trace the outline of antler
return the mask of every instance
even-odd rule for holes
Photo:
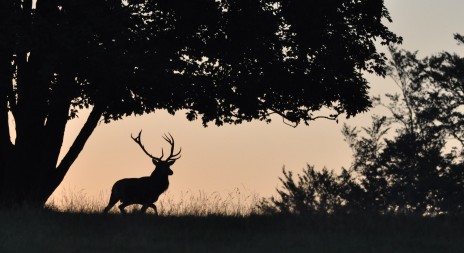
[[[180,158],[181,148],[179,150],[175,155],[174,152],[175,144],[174,139],[170,133],[167,134],[169,135],[164,134],[163,139],[165,140],[171,145],[170,154],[165,161],[174,161]],[[131,133],[131,138],[139,145],[146,155],[147,155],[151,158],[157,161],[161,161],[164,155],[164,151],[162,148],[162,153],[160,158],[156,157],[147,152],[144,146],[141,142],[141,136],[142,130],[141,130],[138,135],[137,137],[133,137]]]
[[[147,155],[151,158],[160,162],[164,155],[164,151],[162,149],[162,154],[159,158],[154,156],[147,152],[144,146],[141,142],[141,137],[142,131],[141,129],[137,137],[134,138],[131,133],[131,138],[139,145],[146,155]]]
[[[166,160],[167,161],[174,161],[180,158],[181,148],[179,150],[175,155],[174,152],[175,144],[174,139],[170,133],[169,132],[167,136],[166,134],[163,136],[164,140],[165,140],[171,145],[170,154]]]

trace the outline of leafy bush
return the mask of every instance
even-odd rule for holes
[[[272,197],[268,199],[263,199],[259,205],[260,210],[265,214],[270,214],[274,213],[306,215],[311,214],[330,214],[342,211],[348,211],[353,210],[352,206],[356,205],[352,195],[357,195],[360,189],[352,179],[349,172],[343,169],[342,174],[337,176],[333,171],[330,171],[325,168],[320,171],[316,170],[313,166],[307,164],[307,168],[303,170],[302,174],[297,174],[296,181],[292,172],[283,168],[283,178],[279,178],[282,184],[282,189],[277,190],[279,198]]]

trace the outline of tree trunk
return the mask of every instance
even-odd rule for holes
[[[20,3],[13,1],[4,1],[0,3],[0,26],[6,29],[1,29],[0,34],[0,207],[7,207],[27,205],[33,207],[42,207],[53,192],[60,184],[71,166],[83,148],[86,142],[97,125],[102,114],[101,107],[94,106],[90,115],[73,144],[60,163],[58,163],[66,125],[68,119],[71,102],[78,94],[73,94],[76,74],[69,71],[73,66],[63,66],[67,61],[62,61],[57,64],[50,64],[50,54],[56,51],[51,50],[54,41],[47,36],[36,39],[33,31],[39,32],[43,29],[53,32],[56,26],[52,17],[60,12],[55,6],[54,1],[39,1],[35,10],[36,17],[40,16],[39,22],[33,22],[33,0],[28,0]],[[15,128],[15,136],[13,141],[10,132],[9,118],[11,114],[14,118]]]
[[[70,148],[58,166],[56,164],[60,152],[53,152],[53,150],[44,149],[47,145],[40,146],[38,141],[30,141],[23,143],[28,147],[23,147],[15,145],[13,152],[6,156],[2,156],[2,177],[0,183],[0,207],[8,208],[20,206],[39,208],[43,207],[47,200],[61,183],[69,169],[83,148],[86,142],[99,122],[102,112],[98,107],[94,107],[83,127]],[[63,140],[60,134],[55,133],[54,140],[50,143],[56,143],[56,139]],[[30,147],[39,147],[35,150]],[[41,141],[45,138],[37,138]],[[48,133],[53,133],[53,130]]]
[[[35,208],[42,207],[48,198],[46,195],[44,190],[47,183],[46,181],[47,175],[41,175],[33,170],[37,168],[37,164],[34,164],[33,161],[19,162],[19,160],[29,160],[29,158],[20,156],[22,154],[16,154],[8,157],[4,171],[4,178],[2,186],[3,190],[2,189],[1,203],[2,207],[7,208],[22,206],[33,207]]]

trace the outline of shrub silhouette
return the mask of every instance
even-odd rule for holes
[[[341,211],[348,211],[347,208],[357,203],[349,201],[355,198],[349,197],[353,194],[356,194],[359,190],[349,174],[345,169],[341,175],[337,175],[332,171],[330,171],[325,168],[320,171],[316,170],[314,166],[307,165],[307,168],[303,170],[302,174],[297,174],[296,179],[292,172],[283,168],[283,178],[279,178],[282,184],[282,188],[277,190],[278,198],[272,197],[268,199],[263,199],[259,205],[260,210],[265,214],[270,214],[274,213],[287,214],[307,215],[312,214],[330,214],[337,213]]]

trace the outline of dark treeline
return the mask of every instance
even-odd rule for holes
[[[264,199],[260,206],[263,211],[269,213],[294,214],[318,214],[363,213],[387,214],[428,215],[456,215],[464,213],[464,154],[462,150],[464,140],[464,59],[457,55],[445,52],[420,60],[415,53],[391,48],[390,75],[401,91],[396,94],[387,94],[385,98],[375,97],[374,101],[388,110],[387,116],[373,116],[371,126],[359,129],[345,125],[342,131],[346,142],[352,147],[354,160],[349,169],[342,168],[341,174],[326,169],[318,170],[309,165],[295,178],[290,171],[283,170],[282,188],[277,190],[279,198]],[[462,35],[454,35],[458,43],[464,43]]]

